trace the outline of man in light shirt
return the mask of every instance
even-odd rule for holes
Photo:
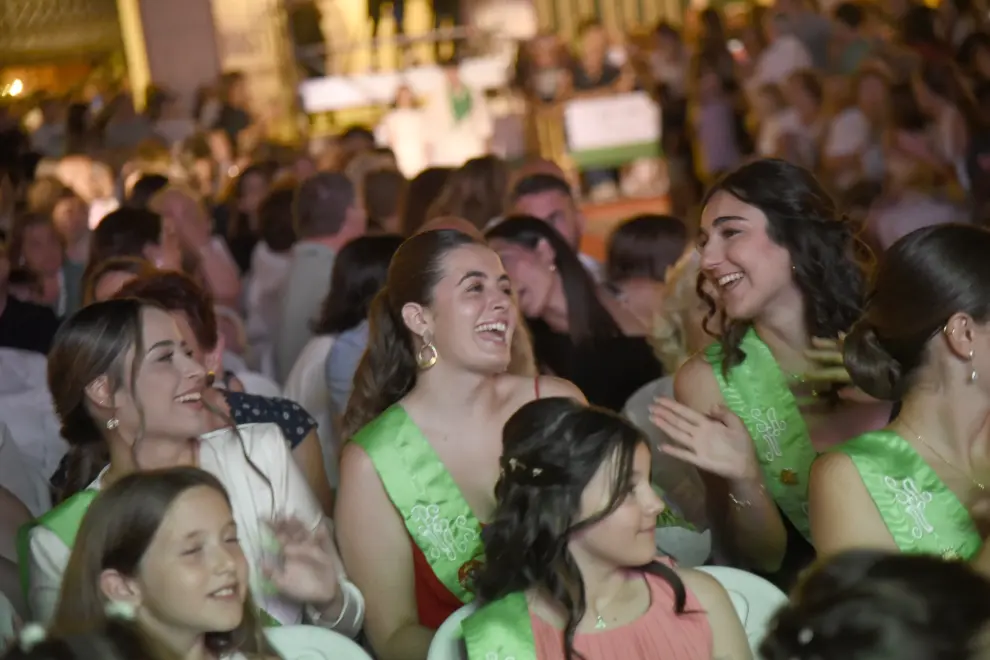
[[[357,201],[354,187],[345,175],[334,173],[320,173],[302,183],[296,194],[295,207],[295,228],[299,241],[293,246],[291,262],[282,293],[282,307],[274,339],[276,371],[280,383],[284,383],[295,362],[312,335],[311,325],[329,291],[330,278],[337,252],[349,241],[363,234],[366,228],[366,216]]]

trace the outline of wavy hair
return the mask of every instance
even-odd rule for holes
[[[964,562],[950,562],[926,555],[896,554],[867,550],[857,550],[837,555],[809,572],[785,606],[777,613],[769,634],[759,649],[765,660],[874,660],[878,659],[917,660],[975,660],[987,657],[990,646],[986,633],[990,618],[990,582]]]
[[[484,603],[533,588],[541,588],[568,612],[563,639],[566,660],[582,657],[572,647],[577,626],[587,611],[582,574],[567,546],[574,535],[608,517],[620,506],[632,482],[633,463],[636,449],[648,441],[635,427],[617,415],[598,407],[588,407],[570,398],[552,397],[528,402],[509,418],[503,430],[502,474],[495,487],[496,507],[491,523],[482,531],[486,559],[475,579],[475,592]],[[608,503],[598,512],[582,520],[580,516],[582,494],[601,466],[609,461],[614,467]],[[669,583],[675,595],[675,612],[683,613],[687,595],[680,579],[668,566],[653,562],[638,569],[659,575]]]
[[[405,241],[395,252],[388,269],[385,286],[374,296],[369,309],[369,336],[366,350],[355,373],[353,393],[343,418],[344,440],[348,439],[410,391],[416,382],[417,370],[413,339],[402,317],[402,309],[408,302],[428,306],[433,302],[434,289],[444,274],[444,257],[453,250],[468,245],[484,245],[480,240],[455,230],[435,230],[416,234]]]
[[[839,333],[847,331],[860,316],[864,303],[867,269],[871,256],[870,249],[859,239],[853,225],[838,209],[834,201],[809,170],[780,159],[760,159],[739,167],[716,182],[706,194],[702,206],[707,205],[716,194],[723,191],[764,213],[767,218],[767,233],[770,239],[787,250],[791,259],[794,281],[804,300],[806,329],[814,337],[837,338]],[[731,319],[723,315],[720,329],[714,332],[709,326],[717,311],[716,302],[702,289],[703,275],[698,277],[697,292],[709,307],[704,329],[719,339],[724,356],[723,369],[727,372],[746,358],[739,344],[752,322],[747,319]]]

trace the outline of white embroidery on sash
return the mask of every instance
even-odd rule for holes
[[[765,459],[769,462],[773,462],[778,457],[782,457],[782,451],[779,442],[779,437],[786,431],[787,425],[784,421],[778,420],[775,408],[771,407],[767,409],[765,413],[759,409],[752,409],[751,414],[754,421],[756,430],[762,437],[766,444],[767,450],[764,455]]]
[[[921,491],[912,478],[906,478],[899,482],[894,478],[887,476],[884,480],[885,485],[895,493],[895,499],[914,522],[911,533],[916,540],[920,539],[926,534],[934,533],[934,529],[927,520],[925,513],[926,505],[933,501],[933,495],[927,491]]]
[[[415,505],[410,512],[410,516],[416,527],[419,536],[427,547],[423,548],[425,556],[431,561],[436,561],[443,556],[452,561],[457,560],[460,553],[465,553],[473,547],[478,538],[477,532],[471,529],[465,516],[461,515],[452,520],[441,516],[439,505]]]

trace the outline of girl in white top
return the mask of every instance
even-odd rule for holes
[[[200,467],[217,477],[229,493],[247,563],[259,578],[253,581],[255,599],[268,615],[282,624],[315,623],[354,636],[362,626],[364,606],[360,592],[347,580],[333,542],[322,543],[331,586],[322,591],[302,593],[259,579],[266,556],[272,549],[267,529],[273,521],[291,518],[300,521],[301,540],[309,543],[323,538],[330,525],[292,458],[281,432],[273,424],[251,424],[208,432],[210,414],[201,396],[206,386],[204,368],[192,359],[172,318],[164,311],[129,298],[92,304],[73,316],[60,328],[49,356],[49,387],[62,424],[62,434],[71,446],[65,497],[76,491],[102,490],[131,472],[186,465]],[[35,617],[46,621],[54,610],[77,524],[66,511],[85,509],[78,502],[92,496],[81,493],[57,507],[30,532],[29,603]],[[105,466],[109,455],[109,465],[93,480],[93,472]],[[66,518],[70,518],[70,534],[64,532]]]
[[[377,142],[390,148],[394,154],[399,169],[406,178],[411,180],[427,167],[426,135],[422,109],[418,108],[411,88],[403,83],[397,89],[393,109],[384,116],[376,132]]]
[[[218,479],[198,468],[184,467],[131,474],[120,479],[95,498],[83,521],[68,565],[61,599],[50,629],[54,635],[66,636],[104,627],[116,618],[132,621],[148,646],[161,644],[163,656],[184,660],[201,660],[274,657],[263,633],[263,617],[250,598],[248,562],[239,544],[239,529],[226,492]],[[285,562],[269,569],[272,582],[301,596],[327,590],[333,580],[332,557],[318,546],[330,542],[326,530],[313,537],[298,520],[277,524],[279,537],[284,543]]]

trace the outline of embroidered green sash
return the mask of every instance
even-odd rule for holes
[[[481,526],[456,484],[431,445],[400,404],[395,404],[362,429],[352,440],[368,453],[390,499],[400,514],[411,537],[423,553],[440,582],[463,603],[470,603],[475,597],[470,587],[471,574],[480,562],[483,551],[481,540]]]
[[[939,555],[946,559],[971,560],[981,548],[982,541],[966,508],[910,444],[894,431],[882,430],[860,435],[830,450],[844,453],[851,458],[896,544],[902,552]]]
[[[730,369],[727,377],[723,375],[722,365],[724,357],[719,344],[712,344],[705,352],[706,359],[712,367],[727,407],[742,420],[753,439],[764,476],[766,488],[780,508],[804,537],[810,541],[810,525],[808,515],[808,481],[811,465],[816,456],[806,425],[786,379],[769,349],[750,327],[740,344],[745,356],[742,363]]]
[[[101,491],[93,489],[86,489],[75,494],[37,519],[19,528],[17,536],[17,550],[21,584],[25,599],[29,600],[30,580],[30,532],[37,526],[43,527],[54,533],[58,539],[70,549],[74,547],[75,540],[84,518],[90,506]],[[264,627],[278,627],[282,624],[261,608],[258,613]]]
[[[516,592],[496,601],[489,603],[465,619],[461,624],[461,628],[467,652],[468,660],[536,660],[536,646],[527,602],[524,592]]]

